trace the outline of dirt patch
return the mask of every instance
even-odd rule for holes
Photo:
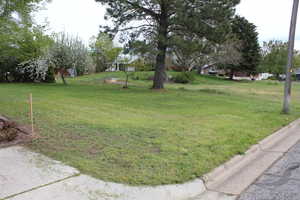
[[[3,142],[7,141],[8,142],[12,141],[17,137],[18,131],[16,129],[12,128],[6,128],[2,130],[0,130],[0,143]]]
[[[125,85],[126,81],[124,80],[122,80],[118,78],[107,78],[105,79],[104,79],[103,83],[106,84],[112,84],[121,85]],[[129,83],[128,84],[129,86]]]
[[[0,148],[18,144],[20,144],[31,141],[32,137],[33,139],[33,134],[30,129],[26,126],[21,125],[6,117],[0,115]]]

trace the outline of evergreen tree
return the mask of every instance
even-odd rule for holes
[[[106,17],[112,20],[114,24],[114,27],[104,27],[108,32],[113,33],[120,31],[125,35],[130,37],[130,40],[135,40],[142,36],[142,38],[154,38],[156,42],[155,47],[157,51],[155,73],[153,88],[156,89],[162,89],[164,86],[164,82],[166,79],[166,68],[165,63],[167,50],[171,45],[172,37],[180,35],[196,35],[200,38],[205,38],[208,40],[217,40],[223,37],[226,32],[228,32],[229,22],[235,12],[234,8],[239,2],[239,0],[196,0],[124,0],[95,0],[96,1],[108,5]]]
[[[246,19],[244,17],[236,16],[232,22],[232,32],[236,38],[235,39],[239,40],[241,43],[241,49],[240,47],[241,55],[241,60],[239,64],[235,64],[227,65],[227,69],[230,69],[231,73],[231,78],[233,78],[234,73],[239,72],[245,72],[250,74],[254,74],[257,73],[258,68],[261,58],[260,50],[260,46],[258,40],[258,33],[256,30],[256,26],[252,23],[251,23]]]

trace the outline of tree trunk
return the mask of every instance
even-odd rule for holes
[[[166,69],[165,65],[166,53],[166,49],[167,49],[166,45],[163,44],[164,42],[159,41],[158,50],[158,54],[156,59],[155,76],[154,75],[153,89],[163,89],[164,87],[164,83],[166,79]]]
[[[194,68],[196,66],[190,66],[189,68],[188,66],[188,71],[191,72]]]
[[[162,14],[160,19],[158,37],[158,53],[156,58],[156,62],[155,73],[153,84],[153,89],[163,89],[164,87],[164,83],[166,80],[166,66],[165,62],[166,58],[167,42],[168,29],[167,16],[163,14]],[[162,13],[164,13],[163,10]]]
[[[63,81],[64,85],[67,85],[67,83],[64,76],[64,72],[62,70],[60,73],[62,81]]]
[[[11,82],[9,80],[9,76],[7,71],[5,74],[5,81],[7,82]]]
[[[230,80],[234,80],[234,77],[235,73],[236,72],[232,71],[230,73]]]
[[[127,71],[126,70],[125,68],[126,79],[125,84],[123,87],[124,89],[128,89],[128,83],[129,75]]]

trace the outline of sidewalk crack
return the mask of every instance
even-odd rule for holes
[[[62,179],[52,182],[42,185],[38,186],[28,190],[15,194],[2,198],[0,198],[0,200],[7,200],[11,198],[15,197],[19,195],[27,193],[38,189],[46,187],[53,184],[62,182],[67,180],[81,175],[80,173],[76,174],[75,174],[71,176],[67,177],[63,179]]]

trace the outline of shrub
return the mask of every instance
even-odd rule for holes
[[[148,73],[142,72],[143,73],[136,72],[132,74],[131,77],[133,80],[144,80],[142,81],[149,80],[153,80],[153,75]]]
[[[140,80],[140,78],[139,74],[133,73],[132,73],[130,77],[132,80]]]
[[[43,82],[48,83],[55,83],[55,73],[53,68],[51,67],[49,67],[46,75],[44,80],[43,81]]]
[[[278,78],[276,76],[272,76],[267,79],[268,80],[274,80],[275,81],[276,80],[277,82]]]
[[[142,65],[138,65],[136,66],[137,70],[137,71],[141,71],[145,72],[152,71],[154,70],[153,66],[150,64],[140,64]]]
[[[194,74],[190,72],[183,72],[181,73],[180,73],[174,76],[172,79],[175,83],[179,83],[186,84],[194,81],[195,79]]]

